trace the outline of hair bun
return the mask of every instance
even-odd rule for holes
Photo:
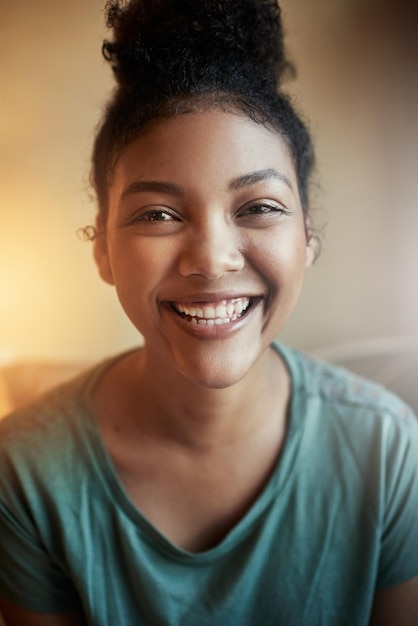
[[[285,71],[291,67],[285,58],[280,8],[275,0],[132,0],[128,2],[121,0],[110,0],[106,6],[108,27],[113,30],[113,41],[104,41],[103,54],[111,64],[120,87],[137,88],[145,98],[151,99],[186,91],[190,93],[195,85],[196,92],[208,88],[234,88],[239,91],[240,81],[250,82],[268,89],[277,89]]]

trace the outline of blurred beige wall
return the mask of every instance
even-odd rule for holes
[[[418,334],[418,48],[416,32],[418,6],[415,0],[314,0],[282,0],[290,54],[300,73],[288,86],[309,122],[316,142],[318,157],[318,184],[313,197],[319,221],[327,220],[322,256],[307,275],[305,291],[292,319],[282,334],[283,340],[297,347],[311,349],[331,344],[373,337]],[[91,246],[76,238],[76,229],[92,221],[95,205],[89,200],[87,180],[92,133],[111,84],[110,74],[98,54],[104,34],[102,0],[73,0],[69,2],[18,0],[3,4],[0,37],[0,361],[12,358],[94,359],[136,343],[139,337],[121,312],[113,290],[99,281],[91,257]]]
[[[318,154],[318,180],[322,188],[315,201],[328,217],[323,255],[307,280],[306,289],[295,316],[285,333],[290,342],[307,347],[384,336],[418,334],[418,3],[414,0],[317,0],[284,0],[282,4],[289,35],[289,49],[299,69],[298,81],[291,87],[310,119]]]

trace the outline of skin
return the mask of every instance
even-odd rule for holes
[[[96,257],[102,277],[115,286],[122,305],[129,318],[146,339],[145,358],[152,372],[164,367],[170,377],[179,376],[205,388],[226,388],[251,375],[251,369],[290,315],[301,291],[305,269],[312,259],[307,246],[303,216],[293,164],[285,144],[279,135],[238,115],[209,110],[202,113],[184,115],[153,125],[144,135],[125,150],[116,167],[109,192],[109,207],[107,223],[96,242]],[[236,324],[220,328],[197,328],[182,320],[170,307],[170,302],[200,303],[217,301],[240,296],[256,297],[261,299],[238,328]],[[150,186],[151,182],[162,191],[140,191],[137,185]],[[254,182],[254,173],[264,172],[260,181]],[[176,186],[175,190],[163,189],[162,184]]]
[[[71,612],[60,614],[48,614],[34,613],[7,601],[0,597],[0,609],[6,626],[87,626],[87,622],[79,612]],[[1,625],[1,616],[0,623]]]
[[[107,220],[98,219],[99,234],[95,242],[95,258],[102,278],[115,287],[124,310],[145,339],[145,347],[120,358],[98,383],[93,400],[102,435],[119,477],[132,500],[158,529],[181,548],[197,553],[216,545],[245,513],[263,489],[279,459],[286,433],[286,418],[290,392],[290,380],[282,360],[268,347],[290,316],[299,296],[306,268],[312,263],[314,253],[306,239],[305,217],[300,203],[293,162],[281,136],[239,115],[209,109],[152,124],[141,137],[124,150],[111,179]],[[418,609],[417,578],[402,585],[376,594],[371,624],[376,626],[417,624]],[[251,305],[246,314],[231,323],[211,326],[193,324],[175,311],[176,303],[197,308],[239,298],[250,298]],[[77,614],[41,616],[1,601],[7,624],[63,626],[85,624]]]
[[[105,442],[121,479],[132,500],[159,530],[182,548],[195,552],[211,548],[237,523],[262,490],[278,458],[285,435],[286,413],[290,384],[285,366],[269,345],[287,320],[300,294],[306,267],[312,260],[294,169],[286,144],[279,135],[238,115],[211,109],[156,123],[123,153],[115,169],[109,191],[107,224],[100,223],[94,254],[102,277],[115,286],[122,305],[134,325],[145,337],[145,348],[126,357],[107,373],[96,390],[95,404]],[[195,325],[175,311],[176,303],[201,308],[248,298],[252,302],[246,314],[231,323],[211,326]],[[164,457],[164,469],[157,460]],[[242,458],[250,458],[243,468]]]

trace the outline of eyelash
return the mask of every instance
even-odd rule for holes
[[[241,211],[239,215],[247,216],[252,215],[261,216],[275,214],[273,213],[283,214],[286,212],[284,208],[278,205],[266,203],[260,203],[253,204],[247,207],[242,211]]]
[[[138,216],[133,220],[136,222],[140,221],[149,222],[159,222],[172,221],[176,221],[176,217],[171,214],[163,209],[153,209],[148,211]],[[160,218],[164,215],[163,219]]]
[[[253,217],[258,218],[268,217],[276,215],[282,215],[286,213],[286,209],[282,206],[265,202],[259,202],[247,206],[237,212],[236,217],[249,218]],[[163,208],[160,209],[150,209],[134,218],[134,223],[141,222],[155,223],[176,222],[182,219]]]

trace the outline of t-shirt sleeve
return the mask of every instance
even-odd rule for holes
[[[31,611],[52,613],[70,610],[79,606],[76,590],[71,582],[63,573],[60,567],[48,553],[44,546],[36,539],[36,534],[28,532],[29,519],[23,524],[0,500],[0,595],[10,601]]]
[[[415,415],[403,407],[402,415],[395,420],[391,419],[384,423],[386,448],[383,455],[383,471],[382,484],[383,498],[381,547],[377,583],[379,589],[398,585],[418,575],[418,421]]]
[[[35,413],[40,427],[26,433],[24,416],[15,415],[3,420],[0,426],[0,595],[11,602],[32,611],[49,613],[62,612],[77,608],[79,604],[78,596],[71,576],[66,573],[63,552],[55,549],[60,541],[60,526],[51,510],[50,501],[54,496],[48,493],[48,486],[54,479],[53,470],[46,464],[46,470],[42,472],[38,471],[46,455],[43,445],[54,449],[54,440],[47,440],[47,430],[41,423],[42,414]]]

